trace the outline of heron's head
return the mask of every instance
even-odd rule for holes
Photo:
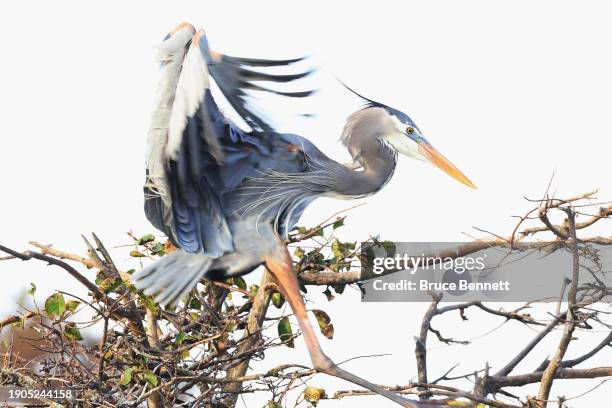
[[[350,115],[345,125],[341,139],[343,144],[347,147],[354,160],[359,163],[362,155],[362,146],[372,137],[389,145],[399,153],[412,158],[430,163],[437,167],[458,181],[472,188],[476,188],[475,184],[437,150],[432,145],[423,135],[418,127],[409,116],[398,110],[372,100],[363,96],[341,82],[343,86],[363,101],[362,108]]]
[[[473,182],[467,178],[464,174],[447,159],[424,137],[417,125],[413,122],[409,116],[402,112],[386,106],[382,105],[380,107],[385,110],[388,116],[388,124],[382,138],[397,150],[399,153],[412,158],[430,163],[437,167],[458,181],[472,188],[476,188]]]

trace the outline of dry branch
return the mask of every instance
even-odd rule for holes
[[[303,390],[305,382],[316,373],[307,367],[287,363],[260,373],[248,374],[249,362],[284,345],[278,338],[267,336],[264,325],[280,319],[271,317],[267,310],[276,287],[270,274],[264,273],[258,291],[237,278],[222,282],[205,282],[176,308],[161,308],[129,284],[130,275],[119,270],[99,238],[93,235],[95,246],[85,239],[89,256],[75,255],[35,241],[30,243],[41,251],[19,252],[0,245],[0,250],[10,255],[1,259],[40,260],[62,268],[90,291],[90,300],[62,294],[80,302],[78,307],[54,316],[46,310],[34,310],[0,320],[0,329],[30,319],[29,325],[43,337],[32,346],[44,353],[36,362],[41,371],[34,371],[32,365],[10,349],[6,351],[6,365],[0,374],[3,384],[15,384],[25,381],[34,386],[69,383],[83,391],[83,400],[94,406],[114,406],[135,407],[144,402],[153,407],[182,405],[234,407],[241,395],[266,392],[270,397],[270,407],[279,407],[293,389]],[[492,247],[516,251],[528,251],[545,247],[550,251],[569,247],[573,255],[572,278],[568,287],[568,305],[549,319],[537,319],[526,311],[535,305],[529,302],[513,310],[502,310],[479,301],[442,305],[442,295],[434,293],[415,340],[416,367],[406,369],[411,377],[416,370],[417,382],[402,386],[384,387],[395,392],[418,397],[425,406],[456,406],[458,400],[500,408],[524,407],[529,403],[544,407],[554,381],[560,379],[612,377],[612,367],[573,368],[587,362],[612,343],[612,330],[594,347],[573,359],[562,359],[574,339],[571,335],[576,328],[587,330],[596,324],[610,328],[607,316],[591,306],[612,294],[604,279],[597,279],[594,285],[578,285],[579,260],[588,244],[612,245],[612,237],[591,236],[579,237],[577,231],[586,234],[591,226],[612,218],[612,206],[602,207],[581,222],[576,222],[572,211],[568,212],[566,221],[554,225],[551,211],[568,211],[570,206],[589,212],[584,201],[593,201],[595,191],[566,199],[547,198],[533,201],[538,205],[521,216],[512,233],[506,237],[495,234],[434,254],[430,258],[458,258]],[[445,328],[434,322],[438,316],[455,311],[464,321],[468,310],[477,310],[495,319],[502,318],[510,324],[520,323],[540,330],[504,365],[495,372],[488,366],[462,375],[449,376],[455,365],[434,381],[429,380],[428,361],[434,353],[428,351],[429,331],[442,343],[468,343],[445,337]],[[297,245],[308,239],[314,242],[313,249],[296,251],[296,266],[301,284],[332,286],[337,295],[342,293],[343,285],[359,282],[364,278],[355,266],[360,249],[349,245],[329,256],[335,230],[346,218],[335,215],[310,229],[297,229],[291,233],[289,241]],[[550,360],[545,360],[532,373],[512,374],[520,363],[534,357],[534,348],[559,326],[565,330]],[[154,257],[163,256],[152,249],[167,246],[132,236],[137,254]],[[539,397],[528,401],[511,393],[507,388],[540,383]],[[103,323],[102,334],[94,343],[78,340],[79,330],[97,322]],[[351,396],[372,395],[368,390],[342,390],[327,396],[317,394],[319,399],[334,400]],[[91,282],[67,262],[76,262],[79,268],[97,269],[102,284]],[[447,382],[468,379],[476,384],[472,388],[451,386]],[[537,237],[541,234],[554,234],[555,241],[526,241],[526,237]],[[83,319],[82,309],[95,312],[91,320]],[[66,407],[79,406],[69,401],[60,401]],[[598,271],[589,271],[595,278]],[[328,286],[327,295],[333,298]]]

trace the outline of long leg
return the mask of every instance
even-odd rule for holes
[[[365,388],[386,397],[404,407],[413,408],[423,407],[422,405],[405,399],[391,392],[339,368],[329,357],[324,354],[316,337],[315,332],[308,319],[304,303],[300,293],[296,275],[291,258],[284,244],[279,240],[277,249],[265,259],[266,265],[277,281],[282,292],[289,303],[297,319],[308,349],[314,367],[317,371],[343,379]]]

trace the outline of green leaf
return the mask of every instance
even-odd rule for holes
[[[454,401],[449,401],[448,400],[447,405],[452,406],[463,407],[467,407],[473,405],[469,402],[460,401],[456,400],[452,400]],[[479,406],[483,404],[480,404],[476,407],[478,408],[482,408]]]
[[[344,292],[346,285],[344,284],[336,284],[338,285],[333,285],[334,291],[338,294],[342,294]]]
[[[285,299],[283,295],[279,292],[274,292],[271,297],[271,300],[274,306],[279,309],[282,307],[285,302]]]
[[[69,300],[66,304],[66,309],[72,313],[75,313],[76,309],[77,309],[81,302],[76,300]]]
[[[332,339],[334,334],[334,328],[332,323],[331,325],[331,320],[328,314],[322,310],[316,309],[312,311],[316,318],[319,325],[320,330],[323,335],[329,339]]]
[[[180,332],[176,334],[175,339],[176,341],[179,345],[183,343],[187,336],[184,332]]]
[[[319,228],[314,234],[318,236],[324,237],[324,230],[323,228]]]
[[[291,325],[288,318],[284,316],[279,322],[277,327],[280,340],[286,345],[291,348],[294,348],[294,342],[292,334],[292,330]]]
[[[387,257],[391,258],[395,256],[396,250],[396,246],[393,242],[389,241],[384,241],[381,243],[387,254]]]
[[[336,239],[332,244],[332,251],[337,259],[338,260],[340,260],[348,256],[350,252],[350,245],[346,243],[342,243]]]
[[[151,242],[155,240],[155,236],[152,234],[145,234],[138,240],[138,244],[141,245]]]
[[[374,259],[376,256],[372,245],[368,245],[365,249],[362,246],[362,253],[360,257],[358,258],[360,262],[362,267],[366,266],[372,268],[373,266]]]
[[[127,271],[126,274],[131,275],[137,271],[135,269],[131,269]]]
[[[278,402],[272,400],[268,402],[267,408],[283,408],[282,404]]]
[[[338,228],[343,226],[344,224],[344,218],[341,218],[334,222],[333,226],[333,230],[337,229]]]
[[[83,340],[83,338],[79,330],[74,323],[67,323],[64,329],[64,334],[67,339],[75,341]]]
[[[137,250],[133,250],[130,252],[130,256],[133,257],[146,257],[146,255],[141,252]]]
[[[11,324],[11,327],[16,328],[24,328],[24,319],[20,318],[18,320]]]
[[[316,406],[320,399],[324,397],[326,393],[324,389],[308,386],[304,391],[303,396],[304,394],[304,399],[309,402],[313,405]]]
[[[296,247],[295,251],[294,249],[294,256],[301,259],[304,255],[305,254],[303,249],[299,247]]]
[[[60,317],[64,314],[65,310],[65,302],[64,297],[61,293],[57,292],[48,298],[47,298],[45,302],[45,310],[49,316],[49,317],[53,318],[57,316]]]
[[[30,289],[27,290],[27,294],[34,296],[35,293],[37,288],[35,284],[34,283],[30,283]]]
[[[102,281],[103,282],[99,285],[101,290],[108,294],[112,292],[118,288],[123,282],[120,278],[113,280],[111,278],[107,278]]]
[[[122,374],[120,379],[118,382],[119,385],[127,385],[131,382],[132,378],[132,374],[134,370],[134,368],[132,367],[128,367]]]
[[[237,276],[232,278],[233,280],[233,284],[239,288],[245,290],[247,289],[247,285],[245,280],[241,277]]]
[[[162,256],[165,254],[165,250],[163,244],[156,242],[150,249],[153,254],[156,254]]]
[[[332,251],[336,259],[344,258],[340,247],[340,243],[336,238],[332,243]]]
[[[249,292],[253,297],[256,296],[257,293],[259,289],[259,285],[256,284],[252,284],[249,289]]]
[[[320,253],[315,253],[313,254],[312,255],[312,265],[313,269],[320,271],[321,271],[325,270],[326,266],[326,261],[324,256]]]
[[[153,297],[151,296],[144,295],[140,295],[138,299],[139,299],[140,303],[144,305],[147,309],[155,313],[159,312],[159,308],[157,304],[155,302]]]
[[[202,308],[202,304],[201,303],[196,297],[192,297],[189,304],[189,308],[197,310],[199,310]]]
[[[99,286],[101,285],[105,278],[104,277],[102,273],[98,273],[95,280],[95,284]]]
[[[156,387],[158,384],[158,379],[156,375],[152,372],[148,370],[147,369],[144,373],[144,378],[147,382],[148,383],[154,387]]]
[[[328,301],[330,301],[334,300],[335,297],[330,290],[328,286],[323,293],[327,298]]]

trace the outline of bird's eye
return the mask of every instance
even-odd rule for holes
[[[410,135],[414,133],[414,128],[412,127],[407,127],[406,131],[408,135]]]

